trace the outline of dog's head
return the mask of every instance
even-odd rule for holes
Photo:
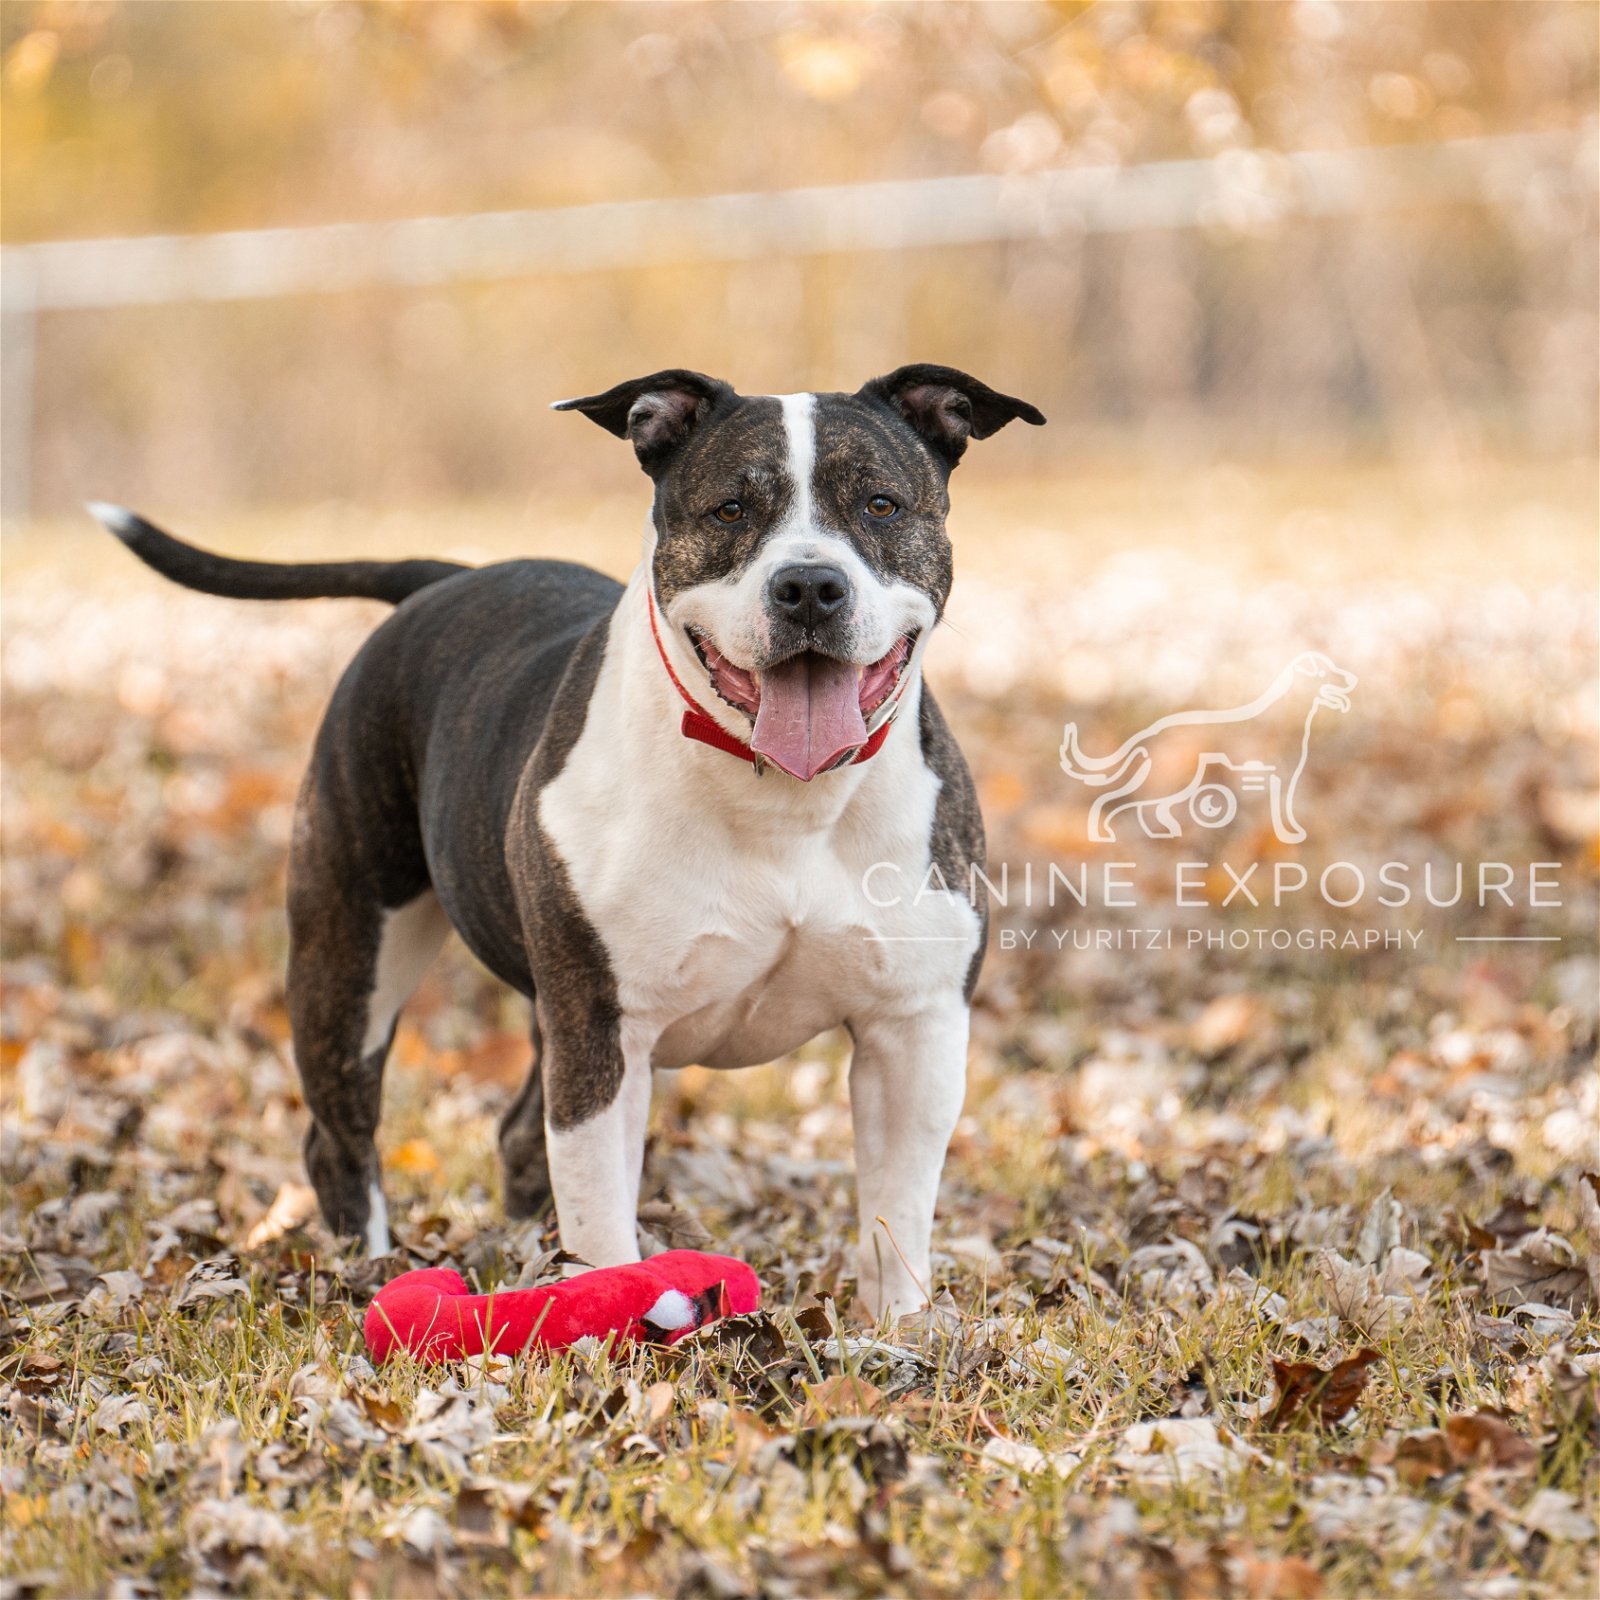
[[[560,402],[629,441],[655,486],[650,580],[666,625],[690,643],[715,694],[750,722],[754,752],[804,781],[840,762],[888,715],[904,678],[916,668],[918,647],[941,617],[952,581],[947,483],[969,440],[986,438],[1015,418],[1042,425],[1040,411],[951,368],[920,363],[873,380],[856,392],[743,397],[721,380],[677,369],[620,384],[603,394]]]

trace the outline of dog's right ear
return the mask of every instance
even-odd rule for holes
[[[678,448],[713,411],[738,399],[735,390],[726,382],[691,371],[674,368],[622,383],[601,394],[556,402],[551,409],[579,411],[615,435],[631,440],[642,468],[653,477],[658,476]]]

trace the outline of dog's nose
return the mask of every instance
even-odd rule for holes
[[[850,596],[849,582],[844,572],[834,566],[815,564],[791,564],[778,569],[769,581],[768,593],[771,606],[781,616],[805,628],[811,628],[831,617],[845,605]]]

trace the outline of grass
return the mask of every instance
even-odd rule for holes
[[[1594,1546],[1529,1534],[1517,1519],[1544,1489],[1594,1505],[1595,1321],[1486,1318],[1472,1254],[1451,1231],[1450,1212],[1478,1215],[1526,1182],[1480,1186],[1466,1168],[1413,1163],[1402,1236],[1422,1246],[1431,1266],[1350,1415],[1335,1424],[1265,1432],[1261,1405],[1275,1393],[1271,1360],[1307,1357],[1292,1324],[1329,1313],[1315,1251],[1293,1242],[1295,1220],[1319,1216],[1345,1250],[1377,1185],[1359,1164],[1371,1118],[1333,1119],[1325,1158],[1310,1164],[1288,1151],[1216,1153],[1195,1116],[1169,1122],[1136,1164],[1074,1138],[1041,1140],[1019,1112],[1019,1079],[980,1070],[947,1187],[946,1239],[998,1207],[1017,1219],[998,1233],[1001,1263],[982,1270],[947,1256],[941,1276],[961,1315],[917,1330],[879,1330],[926,1357],[920,1383],[892,1397],[867,1394],[876,1423],[825,1421],[816,1376],[834,1371],[813,1317],[804,1332],[775,1293],[770,1324],[733,1324],[682,1349],[534,1356],[486,1376],[365,1366],[357,1322],[368,1274],[304,1231],[241,1254],[237,1296],[183,1307],[148,1267],[139,1299],[121,1308],[35,1306],[7,1338],[6,1555],[12,1573],[45,1572],[54,1594],[106,1593],[115,1575],[139,1574],[164,1593],[236,1582],[256,1592],[418,1593],[451,1583],[470,1593],[748,1592],[798,1571],[796,1593],[1036,1594],[1453,1592],[1469,1574],[1499,1575],[1523,1593],[1583,1594]],[[429,1119],[438,1087],[414,1070],[395,1082],[396,1133],[453,1151],[436,1173],[391,1172],[402,1236],[432,1255],[444,1216],[475,1240],[515,1248],[457,1168],[484,1172],[488,1117]],[[1215,1263],[1193,1291],[1178,1271],[1130,1272],[1155,1186],[1169,1239],[1199,1233],[1205,1215],[1177,1199],[1198,1175],[1218,1179],[1227,1213],[1263,1219],[1250,1276]],[[1130,1425],[1186,1410],[1211,1417],[1259,1454],[1240,1469],[1164,1485],[1143,1481],[1125,1442]],[[790,1086],[769,1072],[695,1082],[693,1123],[658,1127],[653,1174],[673,1171],[668,1151],[698,1156],[721,1121],[777,1144]],[[1483,1410],[1503,1412],[1535,1449],[1512,1469],[1462,1461],[1421,1486],[1394,1479],[1395,1440]],[[138,1264],[161,1223],[148,1151],[128,1146],[96,1175],[120,1200],[92,1264]],[[452,1465],[407,1434],[422,1393],[456,1381],[493,1419],[458,1436],[487,1441]],[[794,1220],[757,1223],[679,1180],[670,1186],[717,1238],[741,1237],[770,1284],[781,1275]],[[219,1499],[270,1509],[283,1545],[204,1548],[205,1503]],[[822,1153],[844,1155],[841,1079],[832,1069],[800,1113]],[[999,1468],[982,1453],[995,1436],[1083,1458],[1066,1477]],[[327,1421],[328,1400],[341,1395],[360,1408],[374,1436],[353,1446]],[[125,1427],[95,1425],[106,1395],[139,1396],[145,1411]],[[1577,1214],[1557,1183],[1540,1182],[1548,1222],[1576,1232]],[[842,1237],[846,1195],[817,1195],[825,1236]],[[1317,1359],[1325,1366],[1369,1337],[1346,1323]],[[407,1519],[436,1510],[451,1547],[419,1555],[429,1525]],[[1061,1103],[1059,1082],[1020,1080],[1039,1110]],[[1353,1496],[1361,1510],[1338,1538],[1325,1531]],[[754,1150],[740,1164],[759,1194],[765,1164]],[[1068,1236],[1058,1255],[1031,1242],[1050,1229]],[[1287,1302],[1268,1316],[1254,1304],[1258,1286]],[[52,1357],[58,1379],[24,1395]],[[15,1193],[26,1206],[53,1162]],[[1534,1137],[1528,1165],[1547,1165]]]

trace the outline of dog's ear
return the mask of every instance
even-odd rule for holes
[[[1043,425],[1046,418],[1031,404],[994,390],[966,373],[944,366],[923,363],[910,365],[868,382],[858,393],[860,398],[881,403],[898,413],[952,468],[959,461],[970,438],[985,439],[1018,417],[1034,426]]]
[[[653,477],[658,475],[678,448],[713,411],[738,399],[734,389],[725,382],[695,372],[675,368],[624,382],[601,394],[555,402],[552,410],[577,410],[619,437],[631,439],[642,468]]]

